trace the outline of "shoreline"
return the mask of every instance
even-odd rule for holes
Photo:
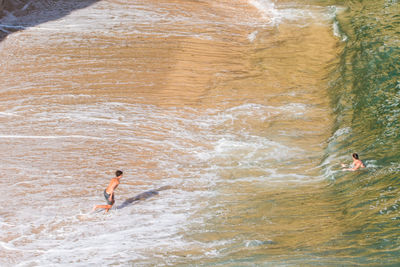
[[[83,0],[77,3],[70,3],[70,1],[64,0],[57,1],[49,0],[34,0],[36,1],[28,0],[0,0],[0,24],[3,24],[7,26],[0,26],[0,42],[2,42],[9,34],[50,21],[59,19],[69,14],[75,10],[85,8],[101,0]],[[29,16],[35,12],[37,12],[37,16]]]

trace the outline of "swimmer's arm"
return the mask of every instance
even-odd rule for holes
[[[361,163],[356,163],[354,167],[352,168],[342,169],[345,170],[350,171],[354,171],[360,168],[361,167]]]

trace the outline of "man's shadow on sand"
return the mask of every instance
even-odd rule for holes
[[[0,42],[4,40],[9,34],[50,21],[59,19],[70,14],[72,11],[85,8],[101,0],[21,0],[0,0]]]
[[[122,204],[118,205],[115,209],[121,209],[126,207],[130,205],[135,202],[136,202],[150,198],[159,194],[159,192],[165,190],[173,188],[170,186],[164,186],[157,189],[146,191],[135,196],[131,198],[126,199]]]

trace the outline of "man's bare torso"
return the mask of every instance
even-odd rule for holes
[[[118,186],[120,184],[119,179],[115,178],[112,178],[107,188],[106,187],[106,191],[108,194],[112,194],[114,191]]]

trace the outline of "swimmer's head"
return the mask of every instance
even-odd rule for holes
[[[123,172],[119,170],[117,170],[116,173],[116,177],[122,176],[123,174]]]
[[[353,158],[358,160],[359,158],[358,154],[357,153],[353,153],[352,156]]]

